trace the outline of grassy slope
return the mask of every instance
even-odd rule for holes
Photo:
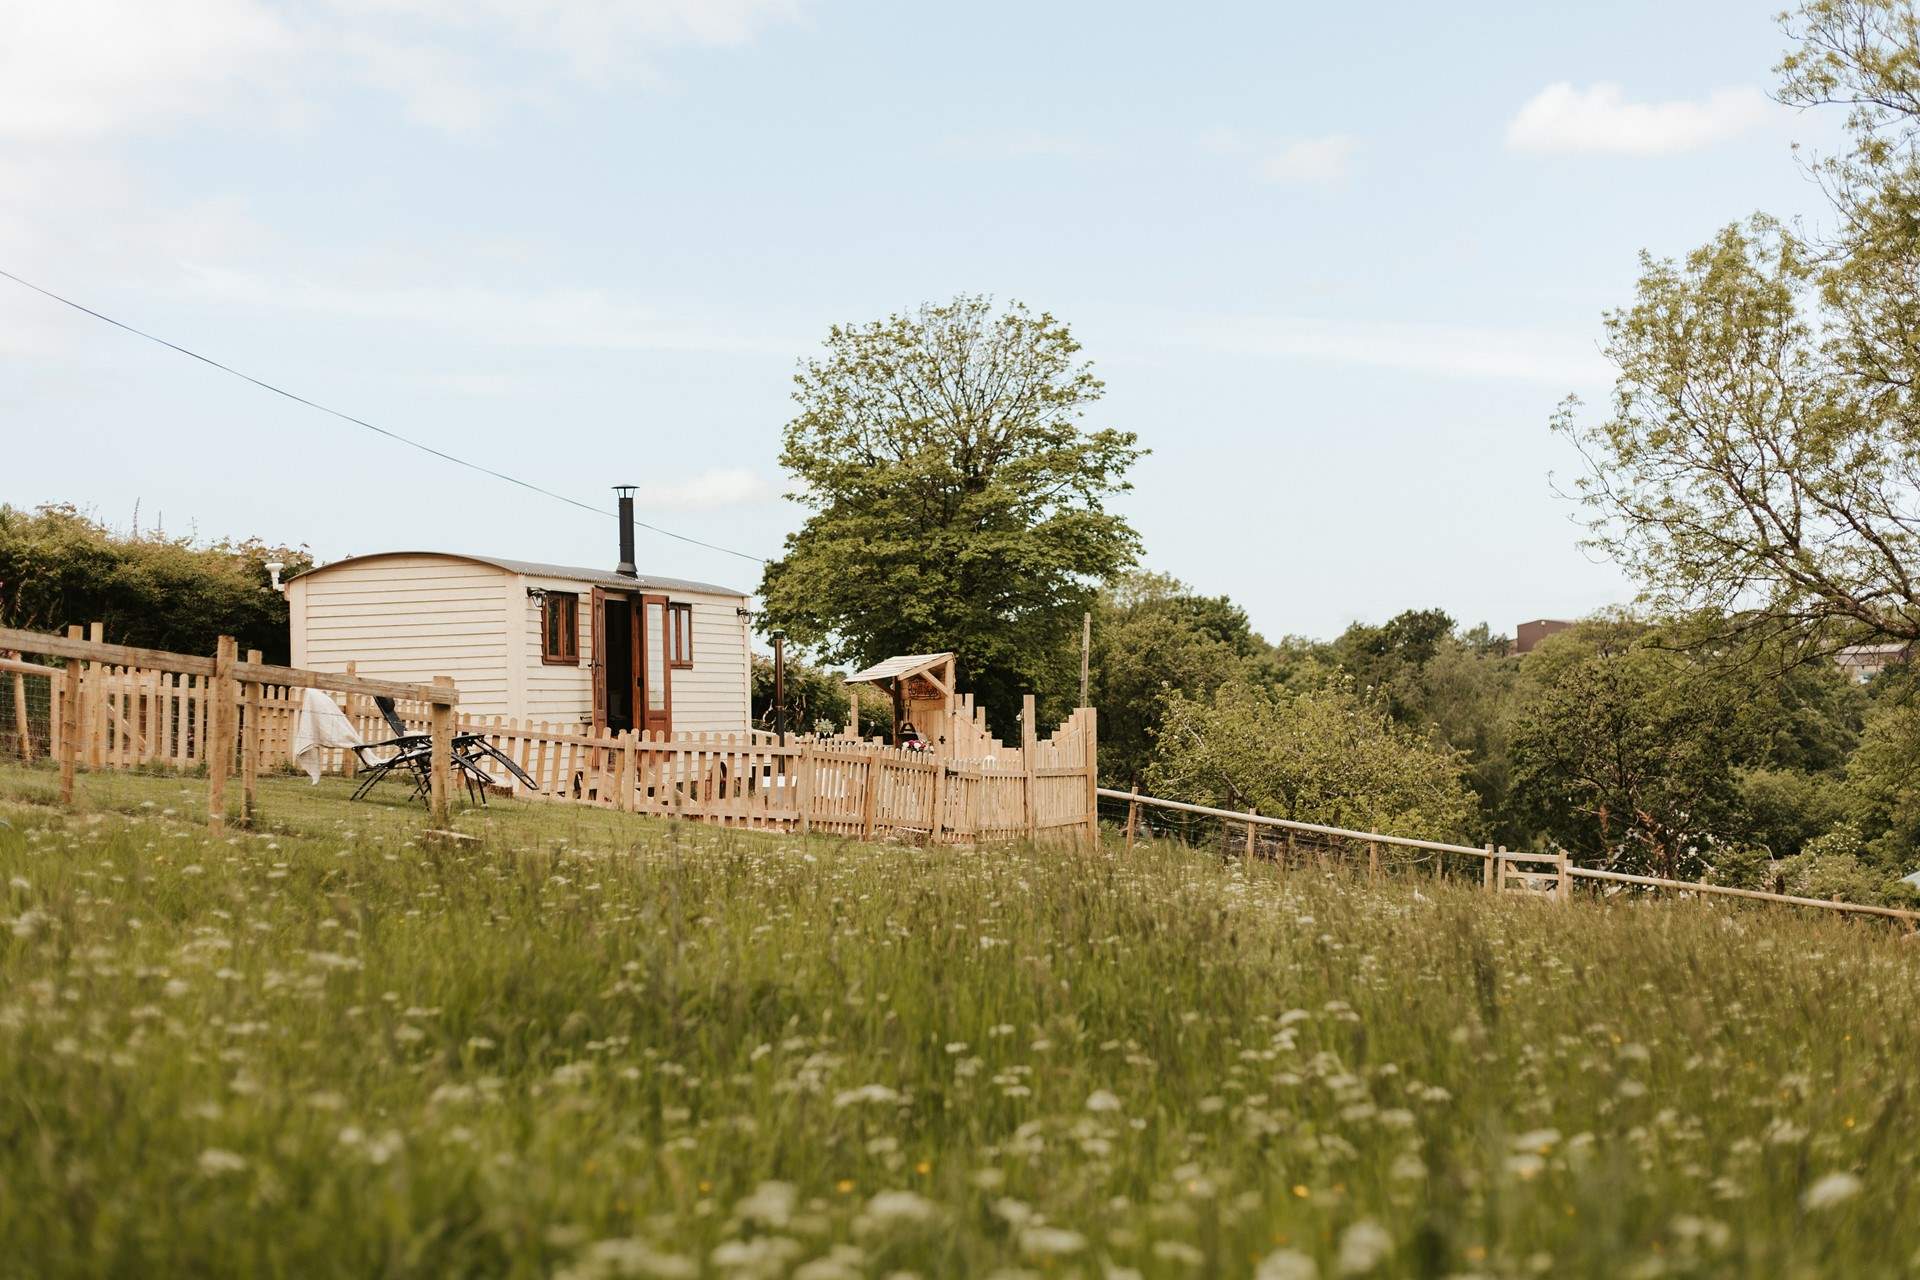
[[[203,787],[163,778],[89,777],[83,813],[46,808],[51,774],[0,773],[0,1273],[73,1274],[789,1275],[1048,1273],[1241,1274],[1302,1275],[1366,1263],[1379,1275],[1903,1275],[1920,1239],[1915,1205],[1918,957],[1885,927],[1693,906],[1496,904],[1470,889],[1288,877],[1175,852],[936,852],[742,834],[565,809],[506,806],[461,820],[486,843],[452,851],[417,846],[418,809],[347,804],[337,784],[265,783],[266,832],[210,843],[196,825]]]

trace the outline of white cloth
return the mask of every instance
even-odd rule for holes
[[[306,688],[294,730],[291,755],[317,785],[324,766],[324,750],[332,748],[350,748],[364,744],[351,722],[330,695],[320,689]]]

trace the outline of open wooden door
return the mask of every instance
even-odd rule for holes
[[[606,687],[606,667],[604,647],[606,632],[606,591],[595,586],[591,593],[591,639],[589,663],[592,682],[592,731],[596,736],[606,733],[608,726]]]
[[[642,732],[665,734],[672,733],[672,707],[668,601],[665,596],[646,595],[639,597],[639,653],[636,665],[639,673],[638,721]]]

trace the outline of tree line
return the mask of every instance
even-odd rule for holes
[[[1911,777],[1920,773],[1920,718],[1904,668],[1857,688],[1830,661],[1849,645],[1920,642],[1920,27],[1912,0],[1808,0],[1780,19],[1791,45],[1776,69],[1783,103],[1845,110],[1846,147],[1810,163],[1833,209],[1822,231],[1759,216],[1730,226],[1680,262],[1645,256],[1634,301],[1602,319],[1617,386],[1603,418],[1570,399],[1550,419],[1584,464],[1577,484],[1592,543],[1640,583],[1633,607],[1588,620],[1520,658],[1503,638],[1425,608],[1321,642],[1259,637],[1238,605],[1141,570],[1140,538],[1110,507],[1143,451],[1135,435],[1089,424],[1105,388],[1064,322],[973,296],[830,332],[822,354],[801,364],[782,459],[810,516],[764,571],[762,625],[783,628],[823,663],[865,664],[895,653],[956,649],[963,681],[1008,739],[1023,690],[1040,694],[1044,718],[1058,718],[1072,695],[1080,616],[1095,614],[1091,699],[1103,712],[1103,780],[1197,801],[1390,832],[1568,849],[1584,864],[1870,899],[1904,892],[1895,881],[1920,863]]]

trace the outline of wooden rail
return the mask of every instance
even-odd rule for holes
[[[227,778],[239,768],[243,819],[251,825],[256,813],[256,781],[275,747],[290,753],[293,703],[285,691],[307,686],[352,695],[406,699],[426,705],[430,729],[431,815],[437,827],[448,821],[452,787],[451,727],[459,696],[449,677],[440,677],[431,685],[406,684],[264,664],[256,651],[241,662],[232,637],[221,637],[211,658],[104,642],[99,622],[86,629],[71,625],[64,636],[0,627],[0,650],[66,659],[64,667],[47,667],[6,658],[6,670],[17,678],[45,674],[53,683],[50,753],[59,758],[61,802],[72,804],[76,771],[82,761],[93,768],[160,764],[207,767],[210,830],[225,830]],[[281,732],[275,735],[265,723],[276,712]]]
[[[1727,896],[1783,904],[1896,919],[1911,923],[1920,920],[1920,912],[1863,904],[1849,903],[1694,882],[1681,881],[1594,869],[1574,867],[1569,873],[1575,878],[1648,887],[1679,889],[1706,894]]]
[[[1248,825],[1250,849],[1252,831],[1256,825],[1314,834],[1365,843],[1374,848],[1383,844],[1481,858],[1485,871],[1483,883],[1494,891],[1504,891],[1508,877],[1554,878],[1554,898],[1570,901],[1572,882],[1582,880],[1723,896],[1897,920],[1913,925],[1920,923],[1920,911],[1828,900],[1573,866],[1564,850],[1538,854],[1437,842],[1276,818],[1142,795],[1138,792],[1100,788],[1098,797],[1128,802],[1127,841],[1132,845],[1138,826],[1138,812],[1141,805],[1201,815]],[[1510,873],[1508,868],[1517,863],[1551,866],[1552,870],[1539,873]]]

